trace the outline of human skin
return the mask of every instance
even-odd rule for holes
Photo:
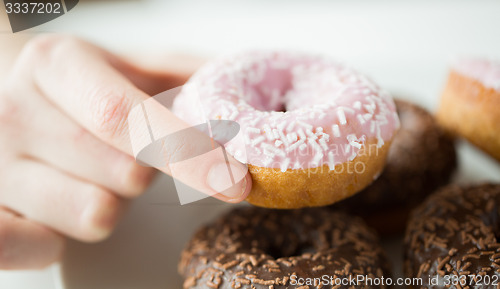
[[[99,47],[72,36],[44,35],[30,40],[20,49],[9,49],[0,59],[16,59],[0,68],[0,150],[3,154],[0,164],[0,269],[31,269],[44,267],[59,259],[64,250],[64,239],[68,237],[87,242],[97,242],[109,236],[130,200],[142,194],[151,182],[157,169],[139,166],[133,157],[128,130],[127,116],[132,108],[156,93],[183,84],[197,65],[182,69],[177,57],[172,57],[173,68],[156,70],[140,67]],[[245,199],[251,187],[251,180],[244,166],[230,157],[228,163],[244,172],[244,178],[228,190],[217,191],[211,176],[217,175],[212,169],[227,161],[219,155],[212,155],[203,166],[175,173],[177,178],[223,201],[236,203]],[[165,132],[172,132],[189,127],[167,110],[161,117]],[[166,152],[174,158],[189,153],[191,147],[178,142],[166,147]],[[169,57],[165,57],[161,62],[168,68]],[[167,168],[160,168],[165,173],[172,174]]]

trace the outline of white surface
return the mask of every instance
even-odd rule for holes
[[[430,1],[272,1],[172,1],[156,0],[121,3],[114,1],[88,5],[84,2],[68,14],[39,28],[39,30],[72,33],[86,37],[113,50],[122,51],[175,50],[210,55],[257,48],[284,48],[323,53],[345,62],[368,74],[380,84],[403,98],[410,99],[432,110],[436,109],[440,92],[447,74],[447,62],[451,56],[461,54],[485,56],[500,59],[500,39],[498,35],[500,5],[499,1]],[[148,193],[133,204],[131,211],[110,240],[96,245],[87,245],[71,242],[62,269],[62,275],[68,289],[180,288],[181,280],[175,271],[179,252],[194,230],[200,223],[209,221],[227,206],[211,200],[185,207],[176,206],[176,197],[171,181],[165,176]],[[500,165],[466,143],[461,143],[459,147],[461,162],[461,173],[457,181],[500,180]],[[56,289],[50,270],[42,272],[0,272],[0,288],[17,289]],[[393,250],[394,259],[401,257]]]

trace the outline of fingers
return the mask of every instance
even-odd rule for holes
[[[152,168],[148,168],[138,165],[134,158],[106,144],[65,116],[61,112],[39,97],[33,99],[38,109],[31,111],[29,124],[32,141],[24,142],[25,154],[40,160],[57,168],[71,175],[103,187],[125,197],[135,197],[144,191],[152,180],[155,172]],[[36,95],[35,90],[30,95]]]
[[[35,63],[35,67],[24,72],[30,75],[34,83],[51,102],[100,139],[122,151],[130,154],[130,143],[127,126],[127,115],[131,108],[137,104],[149,98],[149,95],[135,86],[136,84],[151,92],[160,92],[160,90],[183,84],[187,79],[185,72],[177,74],[172,71],[149,71],[130,64],[115,56],[99,48],[88,43],[74,38],[62,36],[46,36],[30,42],[24,50],[23,54],[31,63]]]
[[[221,147],[210,151],[202,155],[196,156],[189,159],[174,163],[169,165],[167,169],[161,169],[168,172],[178,181],[180,181],[199,191],[229,203],[238,203],[245,199],[250,191],[251,179],[246,167],[235,161],[220,160],[224,153]],[[177,194],[192,194],[189,190],[184,191],[178,187]],[[189,198],[189,196],[180,196],[180,198]],[[179,150],[190,150],[184,147]],[[180,155],[185,152],[179,152]]]
[[[0,270],[33,269],[39,269],[47,266],[59,259],[61,257],[64,247],[64,239],[60,235],[45,227],[25,219],[19,217],[10,212],[0,208]]]
[[[35,80],[38,86],[49,99],[92,133],[112,146],[132,155],[130,144],[129,126],[143,119],[128,118],[130,110],[151,99],[147,94],[137,88],[117,70],[109,65],[109,61],[114,62],[114,67],[123,67],[119,59],[111,57],[106,53],[86,43],[72,40],[66,40],[55,48],[51,49],[53,57],[40,63],[34,70]],[[247,187],[248,183],[243,181],[247,171],[242,165],[229,156],[214,152],[198,163],[193,162],[178,164],[174,167],[180,167],[173,176],[202,192],[211,195],[221,194],[232,200],[240,201],[248,194]],[[152,110],[160,113],[150,118],[155,124],[158,132],[163,136],[168,135],[189,127],[186,123],[180,120],[163,106],[156,102],[149,103],[158,106]],[[164,153],[169,156],[190,153],[200,143],[213,143],[212,139],[202,133],[195,133],[187,140],[182,139],[166,146]],[[226,164],[225,175],[220,175],[221,180],[216,184],[214,174],[210,171],[220,171],[220,164]],[[236,169],[235,173],[239,179],[231,179],[231,184],[235,187],[230,189],[226,186],[229,182],[228,178],[232,176],[232,169]],[[54,57],[71,53],[72,58]],[[147,127],[142,126],[142,133],[147,132]],[[42,39],[38,46],[44,46]],[[168,172],[173,170],[162,170]]]
[[[126,120],[128,113],[133,106],[147,99],[148,95],[138,89],[123,75],[111,66],[107,58],[108,54],[94,46],[82,41],[66,37],[60,38],[48,36],[34,41],[25,49],[36,64],[31,73],[34,82],[48,99],[78,123],[100,139],[114,147],[122,151],[130,154],[130,144]]]
[[[183,85],[206,61],[206,58],[197,56],[180,53],[149,53],[136,53],[124,56],[127,62],[120,61],[114,65],[116,69],[123,73],[135,86],[144,91],[149,95],[153,96],[164,91]]]
[[[87,43],[70,38],[56,39],[47,36],[32,43],[26,50],[28,55],[36,64],[34,68],[26,73],[32,74],[34,83],[42,92],[44,96],[70,117],[99,139],[121,151],[132,155],[129,132],[129,126],[141,127],[135,124],[145,122],[140,118],[128,118],[131,109],[139,106],[151,97],[137,88],[121,73],[115,67],[124,67],[120,60]],[[248,194],[251,183],[248,182],[246,167],[231,157],[219,152],[211,152],[198,162],[189,161],[174,165],[175,170],[166,167],[170,164],[168,160],[173,156],[192,153],[198,143],[213,143],[212,139],[201,133],[195,133],[189,139],[189,143],[181,139],[166,145],[162,153],[167,154],[167,161],[160,169],[165,172],[169,172],[180,181],[185,183],[208,195],[216,196],[227,201],[240,201]],[[155,116],[154,120],[157,130],[165,136],[190,127],[179,119],[164,107],[157,104],[160,114]],[[142,137],[148,131],[146,126],[142,126]],[[221,164],[226,168],[221,170]],[[219,174],[221,179],[217,180]]]
[[[201,128],[205,132],[210,131],[209,125],[192,127],[179,120],[167,109],[155,99],[151,98],[132,110],[129,116],[130,134],[134,153],[142,163],[149,164],[172,176],[177,180],[205,194],[216,197],[224,201],[236,203],[244,200],[250,191],[251,183],[247,167],[226,153],[222,146],[197,128]],[[180,195],[190,193],[181,191],[177,188]]]
[[[117,196],[102,188],[73,178],[55,169],[32,160],[25,160],[14,163],[2,178],[2,190],[10,193],[0,195],[0,203],[30,219],[52,228],[64,234],[80,240],[89,242],[102,240],[108,236],[125,208],[126,203]]]

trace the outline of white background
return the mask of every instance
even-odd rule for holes
[[[79,35],[115,51],[123,53],[177,51],[210,57],[221,54],[256,48],[283,48],[321,53],[350,64],[369,75],[381,85],[400,97],[411,100],[435,111],[447,73],[447,65],[452,57],[458,55],[481,56],[500,60],[500,1],[275,1],[180,1],[150,0],[152,1],[101,2],[81,3],[68,14],[35,29],[44,32],[63,32]],[[131,211],[109,241],[96,245],[87,245],[71,242],[60,272],[58,266],[41,272],[0,272],[0,289],[50,289],[65,284],[68,289],[133,289],[180,288],[182,281],[175,272],[178,254],[192,233],[199,225],[212,219],[228,207],[210,199],[187,207],[176,206],[177,198],[170,179],[163,177],[133,205]],[[487,180],[500,181],[500,165],[462,141],[459,146],[461,168],[456,180],[460,182]],[[397,240],[385,240],[398,272],[401,257]]]

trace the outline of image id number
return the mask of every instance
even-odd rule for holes
[[[61,12],[61,3],[37,3],[34,2],[30,3],[5,3],[6,11],[9,14],[13,13],[16,14],[60,14]]]

